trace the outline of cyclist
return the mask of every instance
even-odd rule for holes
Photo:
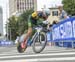
[[[47,20],[47,19],[50,14],[50,10],[48,9],[41,11],[34,11],[30,16],[29,14],[28,23],[28,31],[25,37],[24,36],[24,41],[21,43],[21,47],[26,49],[27,45],[26,46],[27,42],[27,39],[32,35],[33,29],[32,30],[33,27],[38,25],[39,24],[43,22],[41,21]]]

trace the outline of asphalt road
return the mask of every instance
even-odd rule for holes
[[[53,47],[47,46],[46,47],[44,50],[45,51],[40,52],[42,53],[37,54],[33,52],[32,47],[28,47],[26,51],[23,53],[18,53],[16,47],[0,47],[0,62],[75,62],[75,49],[67,48],[57,47],[51,46]]]

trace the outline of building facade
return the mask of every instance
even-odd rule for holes
[[[9,0],[0,0],[0,32],[2,36],[5,36],[7,33],[6,34],[7,30],[6,32],[7,28],[6,30],[6,24],[8,20],[9,16]]]
[[[16,5],[16,0],[9,0],[9,16],[10,16],[15,12],[18,10],[15,8],[17,8]]]
[[[57,7],[46,8],[45,4],[44,7],[43,6],[42,10],[46,10],[47,9],[48,10],[49,8],[50,12],[50,16],[48,18],[48,22],[49,20],[50,24],[53,24],[54,20],[55,21],[59,22],[59,11]]]
[[[57,7],[48,8],[50,9],[50,17],[49,15],[48,19],[51,25],[52,23],[53,25],[53,21],[55,21],[59,22],[59,11]]]
[[[1,6],[0,9],[0,36],[3,35],[3,11]]]
[[[17,13],[22,13],[27,10],[32,9],[36,10],[37,4],[37,0],[9,0],[9,12],[10,16],[14,13],[19,12]]]

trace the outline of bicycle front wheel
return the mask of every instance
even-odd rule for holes
[[[44,47],[45,48],[47,41],[47,40],[46,36],[47,38],[46,33],[42,32],[40,32],[40,34],[35,36],[35,39],[34,37],[32,48],[33,46],[33,51],[36,53],[41,53],[39,52],[43,51]]]
[[[21,43],[18,43],[17,47],[17,51],[20,53],[25,53],[23,52],[27,49],[26,48],[22,48],[21,45]]]

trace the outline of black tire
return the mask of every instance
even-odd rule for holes
[[[26,49],[27,48],[23,49],[25,48],[21,48],[21,43],[18,43],[17,47],[17,51],[20,53],[23,53]]]
[[[46,33],[42,32],[41,31],[39,36],[43,36],[41,35],[45,36],[41,39],[44,39],[44,43],[40,49],[38,51],[35,44],[37,41],[36,41],[38,37],[38,35],[36,35],[33,41],[33,45],[32,46],[33,50],[35,53],[39,53],[42,52],[45,47],[47,43],[47,38]]]

